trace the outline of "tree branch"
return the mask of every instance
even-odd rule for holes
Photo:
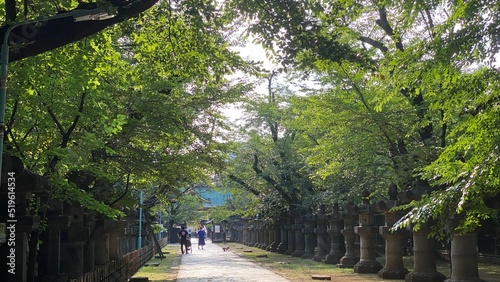
[[[19,102],[16,98],[13,108],[11,116],[8,122],[6,127],[7,129],[5,134],[6,136],[10,136],[10,140],[13,144],[17,151],[24,160],[26,158],[22,150],[13,133],[12,134],[12,129],[15,119],[15,118],[17,111]]]
[[[55,122],[62,137],[62,142],[61,140],[60,148],[66,148],[68,143],[69,142],[71,133],[73,132],[80,118],[80,116],[83,111],[86,94],[87,93],[83,92],[81,97],[79,106],[78,110],[79,114],[76,115],[71,125],[68,129],[69,130],[65,131],[61,124],[60,124],[51,108],[44,103],[46,102],[41,102],[46,106],[49,113],[53,121]],[[51,160],[49,163],[49,167],[54,171],[55,170],[55,166],[60,159],[56,154]]]
[[[359,40],[372,46],[378,49],[384,54],[388,51],[388,49],[385,45],[380,42],[375,40],[368,37],[362,36],[361,37],[360,35]]]
[[[58,120],[51,108],[44,102],[42,102],[44,106],[46,106],[48,112],[51,117],[51,118],[56,125],[57,128],[61,136],[64,136],[65,134],[64,128],[63,128],[61,124]]]
[[[17,0],[6,0],[5,3],[5,17],[7,21],[9,21],[14,22],[17,16],[16,1]]]
[[[10,134],[11,133],[17,111],[19,103],[20,102],[16,99],[14,102],[14,104],[13,108],[12,113],[8,122],[7,123],[6,128],[7,126],[7,130],[6,134]]]
[[[78,110],[79,114],[76,115],[71,125],[68,129],[66,133],[64,134],[63,141],[61,145],[61,149],[62,148],[66,147],[68,142],[69,142],[69,138],[71,134],[74,130],[81,116],[81,113],[83,113],[84,103],[86,96],[86,92],[83,92],[81,97],[79,106]]]
[[[296,203],[296,202],[287,192],[283,190],[279,184],[273,178],[268,175],[263,173],[263,172],[258,166],[259,161],[258,157],[255,153],[254,156],[254,161],[252,167],[256,174],[258,176],[265,180],[268,183],[277,191],[278,191],[283,198],[287,203],[292,204]]]
[[[259,196],[260,194],[260,192],[256,190],[246,183],[241,179],[232,174],[231,173],[228,177],[233,181],[235,182],[246,189],[247,190],[256,196]]]
[[[111,206],[118,202],[119,201],[127,195],[130,183],[130,173],[128,173],[126,183],[125,189],[121,196],[120,196],[116,199],[107,205]],[[123,177],[122,175],[115,183]]]
[[[378,25],[395,41],[396,47],[399,51],[404,51],[404,46],[403,48],[401,37],[399,36],[394,37],[394,31],[390,25],[388,21],[385,7],[382,6],[379,10],[379,16],[380,18],[376,20],[377,25]]]

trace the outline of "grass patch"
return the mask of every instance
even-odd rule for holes
[[[137,273],[132,277],[148,277],[149,281],[162,282],[175,282],[177,277],[180,261],[180,256],[177,252],[179,247],[173,246],[168,245],[162,249],[165,259],[153,258],[146,263],[152,266],[145,266],[141,267]],[[153,266],[154,264],[158,264],[158,266]]]
[[[312,281],[312,275],[323,275],[335,277],[335,281],[381,281],[376,274],[355,274],[352,269],[339,268],[334,265],[314,261],[311,259],[303,259],[287,255],[283,255],[235,243],[229,243],[226,245],[230,246],[230,250],[249,260],[254,262],[292,281]],[[253,252],[245,252],[245,250],[250,250]],[[394,281],[405,281],[403,280],[391,280]],[[264,255],[268,257],[260,257]]]
[[[294,282],[312,281],[312,275],[324,275],[332,277],[332,281],[339,282],[364,282],[385,281],[379,278],[377,274],[360,274],[354,273],[352,269],[337,268],[335,265],[325,264],[321,262],[316,262],[310,259],[303,259],[287,255],[283,255],[235,243],[230,243],[226,244],[216,244],[220,246],[229,246],[231,251],[237,253],[242,257],[254,262]],[[148,264],[160,263],[158,266],[144,266],[132,277],[148,277],[149,281],[164,282],[176,282],[181,258],[181,256],[178,250],[178,246],[167,246],[162,249],[166,257],[162,260],[158,259],[151,259]],[[500,276],[500,266],[493,264],[489,264],[479,263],[479,269],[480,277],[486,281],[497,281]],[[449,261],[437,260],[437,270],[449,278],[450,272]],[[405,267],[411,271],[413,268],[413,257],[404,257]],[[376,259],[384,266],[384,257]],[[389,280],[392,282],[404,282],[404,280]]]
[[[249,260],[254,262],[292,281],[312,281],[312,275],[326,275],[332,277],[332,281],[341,282],[385,281],[379,278],[377,274],[360,274],[354,273],[352,269],[339,268],[334,265],[327,264],[320,262],[316,262],[310,259],[303,259],[287,255],[283,255],[235,243],[228,243],[230,250]],[[489,281],[497,281],[500,276],[500,267],[497,265],[480,263],[479,268],[480,278]],[[450,266],[449,261],[436,260],[437,270],[449,278],[450,275]],[[404,257],[404,263],[406,268],[411,271],[413,268],[413,257]],[[383,257],[376,258],[383,266],[385,262]],[[403,282],[406,280],[389,280],[393,282]]]

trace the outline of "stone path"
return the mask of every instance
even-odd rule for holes
[[[198,250],[197,238],[192,238],[192,253],[182,255],[181,262],[177,279],[177,282],[191,282],[195,281],[212,282],[240,282],[245,281],[264,282],[288,282],[290,281],[260,266],[241,257],[230,250],[225,252],[218,246],[208,241],[203,250]]]

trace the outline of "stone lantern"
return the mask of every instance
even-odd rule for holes
[[[376,260],[375,243],[375,236],[378,232],[378,228],[374,224],[374,210],[370,204],[369,200],[369,192],[365,190],[362,193],[362,198],[363,204],[359,208],[359,226],[354,226],[354,232],[360,236],[360,261],[354,265],[354,273],[376,273],[382,269],[382,265]]]
[[[385,266],[378,273],[379,277],[383,279],[403,279],[408,272],[408,270],[404,267],[403,263],[402,242],[402,238],[408,236],[408,231],[403,229],[393,230],[392,227],[402,216],[401,212],[395,211],[391,211],[392,208],[402,204],[397,198],[398,194],[397,187],[393,182],[389,186],[389,200],[385,201],[380,201],[377,205],[378,210],[384,213],[385,225],[378,228],[381,235],[385,240],[385,257],[386,255]]]
[[[325,257],[324,263],[329,264],[338,264],[343,255],[340,248],[341,246],[342,232],[341,234],[342,226],[342,221],[341,216],[339,212],[339,206],[336,202],[333,207],[332,213],[328,217],[328,227],[327,232],[330,238],[330,249],[329,253]],[[356,260],[352,265],[353,265],[357,262],[358,258]]]
[[[358,221],[358,208],[352,204],[349,204],[346,209],[346,213],[342,215],[344,225],[341,231],[344,237],[345,247],[346,251],[343,257],[342,257],[336,267],[343,268],[352,268],[359,261],[359,257],[356,252],[356,248],[355,243],[356,235],[354,232],[354,225],[356,225]]]
[[[452,270],[450,279],[445,280],[445,282],[486,282],[479,277],[478,264],[477,233],[475,230],[464,234],[461,234],[455,231],[456,228],[464,218],[463,214],[457,214],[449,219],[448,227],[451,238],[451,260]]]
[[[309,210],[304,217],[304,226],[302,230],[304,237],[305,246],[304,253],[301,257],[301,258],[306,259],[312,259],[314,256],[314,252],[316,244],[316,236],[315,232],[316,226],[316,221],[314,216]]]

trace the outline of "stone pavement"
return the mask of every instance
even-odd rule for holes
[[[177,279],[177,282],[191,282],[195,281],[212,282],[264,282],[288,282],[290,281],[260,266],[241,257],[230,250],[225,252],[218,246],[208,241],[202,250],[198,250],[197,238],[192,238],[192,253],[182,255],[181,262]]]

